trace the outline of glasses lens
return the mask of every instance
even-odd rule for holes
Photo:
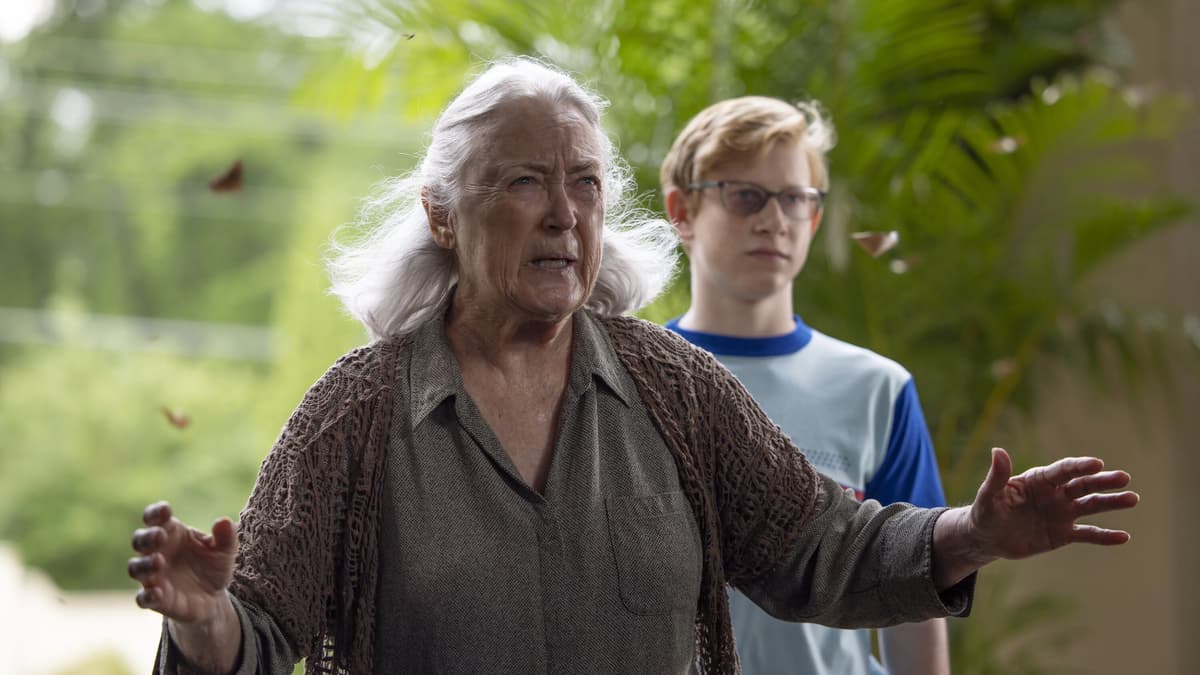
[[[726,208],[734,214],[743,216],[757,213],[765,204],[768,195],[764,190],[751,184],[731,182],[723,185],[721,193],[722,200]]]
[[[780,194],[778,198],[783,213],[790,218],[801,219],[807,219],[813,217],[820,207],[820,197],[819,193],[801,190],[789,190]]]

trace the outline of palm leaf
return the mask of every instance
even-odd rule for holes
[[[840,142],[829,158],[834,180],[823,230],[796,294],[807,320],[829,332],[897,358],[916,374],[943,463],[947,492],[953,501],[970,498],[988,454],[979,447],[997,431],[1004,414],[1032,409],[1030,375],[1070,350],[1094,355],[1090,373],[1112,353],[1131,373],[1148,367],[1140,333],[1105,321],[1104,299],[1093,296],[1086,281],[1112,256],[1178,218],[1190,205],[1155,190],[1133,146],[1169,134],[1182,109],[1176,100],[1128,91],[1115,74],[1092,65],[1121,51],[1119,38],[1101,26],[1113,0],[813,0],[798,11],[795,2],[739,0],[567,3],[358,0],[375,22],[414,34],[376,63],[405,110],[436,111],[462,82],[462,73],[478,60],[517,52],[545,56],[587,79],[614,102],[608,121],[648,192],[657,185],[657,166],[682,123],[716,99],[746,93],[822,100],[840,127]],[[1042,672],[1046,648],[1065,633],[1050,628],[1071,611],[1071,604],[1053,595],[1012,600],[1013,579],[990,575],[980,593],[994,593],[1002,608],[955,627],[955,672]],[[899,229],[902,245],[888,257],[871,259],[848,246],[849,231]],[[688,304],[684,280],[643,314],[657,321],[678,315]],[[1200,336],[1200,319],[1175,324]],[[1017,463],[1034,461],[1032,443]]]

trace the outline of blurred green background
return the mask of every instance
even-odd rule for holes
[[[1039,427],[1046,414],[1048,373],[1081,383],[1083,396],[1116,397],[1141,429],[1161,425],[1154,409],[1179,406],[1179,382],[1196,382],[1200,324],[1194,276],[1167,276],[1172,293],[1118,293],[1153,271],[1127,261],[1138,254],[1167,269],[1194,268],[1196,165],[1173,154],[1183,138],[1196,153],[1195,71],[1164,47],[1149,64],[1138,44],[1173,44],[1200,20],[1192,0],[764,0],[430,1],[180,0],[0,0],[0,537],[65,593],[125,590],[129,536],[145,503],[168,497],[183,518],[200,526],[240,509],[272,439],[305,389],[336,357],[365,338],[326,294],[321,258],[334,230],[348,222],[375,183],[410,167],[437,112],[485,59],[512,53],[539,54],[579,75],[613,102],[606,122],[638,177],[645,205],[658,211],[657,167],[675,133],[690,116],[716,99],[749,93],[822,101],[840,132],[831,157],[832,189],[822,233],[797,289],[797,307],[808,323],[901,361],[917,378],[951,502],[971,500],[993,444],[1011,445],[1021,466],[1060,454],[1122,455],[1120,448],[1051,447]],[[1003,568],[983,578],[976,617],[951,623],[955,673],[1121,672],[1078,661],[1071,645],[1089,641],[1091,614],[1081,593],[1030,580],[1024,567]],[[851,232],[898,230],[901,245],[876,259],[854,246]],[[1154,672],[1195,672],[1181,641],[1164,638]],[[662,322],[686,307],[687,275],[642,315]],[[1195,599],[1162,610],[1160,634],[1177,635]],[[215,192],[209,183],[241,161],[241,189]],[[123,672],[120,659],[101,653],[91,671]],[[1194,546],[1172,560],[1197,561]]]

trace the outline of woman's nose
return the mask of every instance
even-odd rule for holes
[[[577,222],[574,205],[563,183],[553,182],[547,184],[547,192],[549,200],[549,207],[544,222],[546,226],[556,229],[568,230],[574,228]]]

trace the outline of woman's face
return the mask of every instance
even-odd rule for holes
[[[602,229],[604,212],[602,150],[597,132],[574,107],[556,107],[540,101],[516,101],[497,110],[498,117],[479,153],[464,170],[464,193],[445,220],[453,235],[451,241],[443,243],[434,224],[435,240],[454,248],[459,269],[459,299],[514,315],[518,320],[561,321],[583,305],[590,294],[600,266]]]

